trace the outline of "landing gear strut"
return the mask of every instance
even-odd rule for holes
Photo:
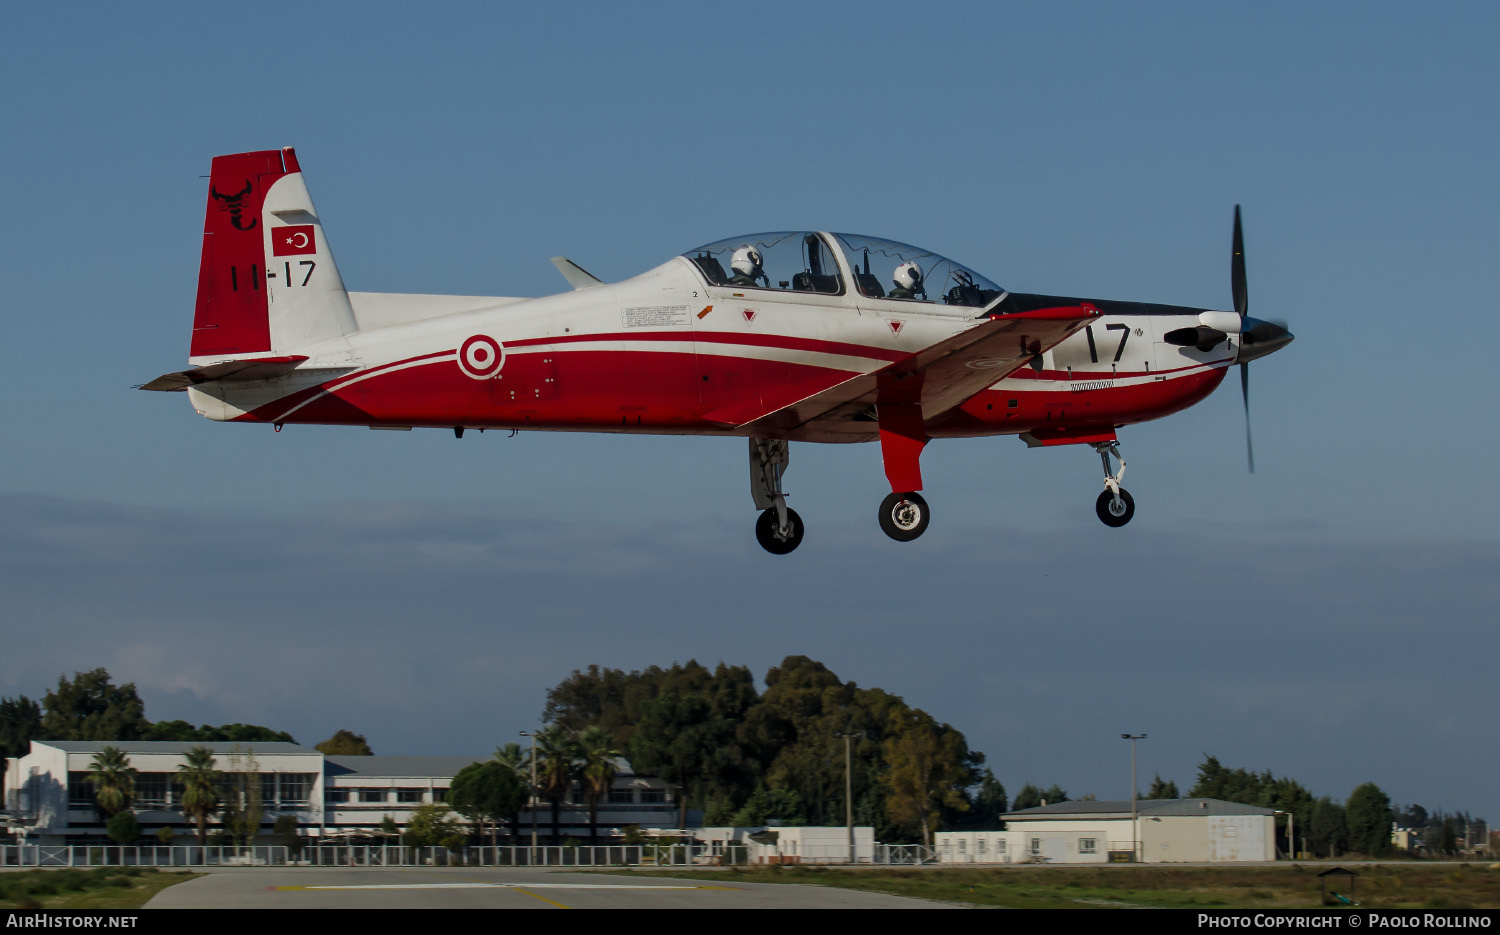
[[[756,524],[755,530],[758,543],[768,552],[779,555],[789,553],[797,548],[803,537],[804,527],[799,515],[785,505],[785,494],[781,487],[781,479],[789,463],[789,445],[785,440],[750,437],[749,442],[749,454],[752,496],[757,508],[763,511]]]
[[[1133,497],[1119,485],[1127,464],[1120,455],[1118,442],[1111,441],[1092,444],[1093,448],[1099,453],[1103,464],[1105,489],[1096,500],[1096,514],[1105,525],[1118,528],[1126,525],[1133,517],[1135,510]],[[1111,455],[1119,464],[1119,471],[1111,473]]]

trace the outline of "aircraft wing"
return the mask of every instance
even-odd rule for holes
[[[864,374],[738,427],[755,435],[813,441],[851,441],[875,438],[879,433],[874,408],[881,404],[919,404],[925,425],[1032,361],[1082,328],[1102,313],[1095,306],[1085,305],[1039,309],[1007,314],[993,314],[980,324],[871,373]]]

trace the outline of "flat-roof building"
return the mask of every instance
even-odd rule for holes
[[[468,764],[487,761],[489,756],[329,756],[311,747],[280,742],[254,743],[138,741],[32,741],[27,755],[7,759],[3,800],[6,823],[22,842],[41,845],[98,844],[104,837],[104,823],[94,809],[94,786],[88,779],[95,755],[110,746],[125,752],[136,775],[133,809],[146,835],[166,826],[181,835],[194,835],[197,829],[181,810],[182,789],[175,780],[189,750],[209,749],[220,772],[257,772],[263,810],[262,833],[268,835],[278,815],[295,815],[303,836],[325,839],[350,839],[379,833],[386,816],[404,829],[420,806],[444,801],[454,776]],[[633,825],[648,828],[673,828],[677,819],[676,788],[655,777],[637,775],[622,758],[610,791],[597,809],[600,830]],[[560,832],[565,837],[586,838],[589,812],[576,785],[560,810]],[[551,838],[551,804],[542,799],[536,806],[535,823],[542,838]],[[532,809],[524,808],[516,832],[529,835],[533,819]]]

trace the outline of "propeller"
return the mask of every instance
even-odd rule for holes
[[[1235,205],[1231,274],[1234,309],[1240,320],[1240,345],[1238,356],[1241,373],[1242,397],[1245,411],[1247,460],[1250,473],[1254,473],[1253,449],[1251,431],[1249,392],[1249,361],[1269,354],[1292,342],[1294,337],[1284,324],[1255,319],[1248,316],[1248,296],[1240,205]]]

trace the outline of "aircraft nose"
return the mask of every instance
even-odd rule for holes
[[[1294,341],[1294,335],[1282,324],[1248,317],[1244,320],[1241,332],[1241,345],[1238,360],[1242,363],[1269,355]]]

